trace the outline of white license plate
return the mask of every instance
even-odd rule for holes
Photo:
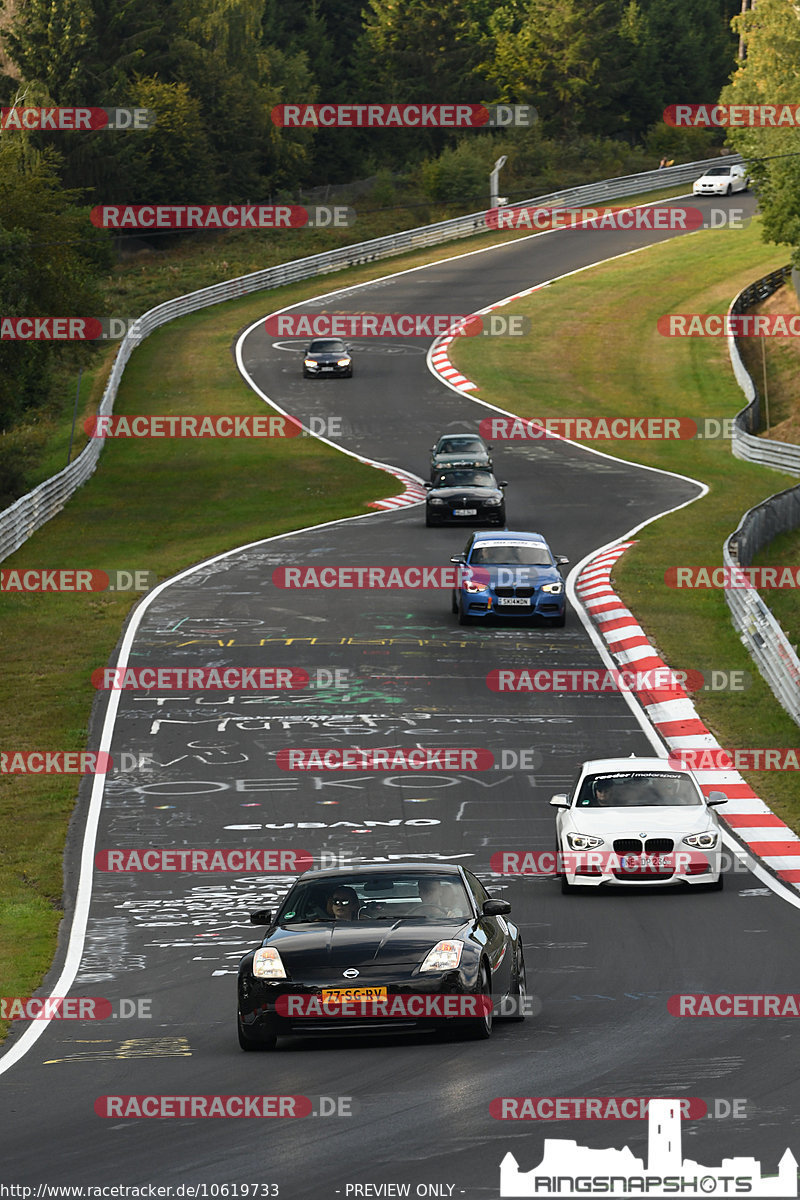
[[[333,371],[335,367],[331,366],[324,366],[320,369],[323,371]]]
[[[477,515],[477,508],[469,508],[467,509],[453,509],[453,515],[458,516],[473,516]]]
[[[503,606],[530,607],[530,600],[527,598],[497,598],[497,605]]]
[[[652,855],[627,855],[621,859],[621,869],[633,872],[659,870],[674,870],[674,864],[669,855],[664,856]]]

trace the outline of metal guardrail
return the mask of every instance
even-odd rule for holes
[[[749,403],[735,415],[733,426],[731,450],[734,456],[742,460],[772,467],[800,477],[800,446],[762,437],[755,436],[761,424],[761,408],[758,388],[742,362],[736,335],[728,334],[729,354],[735,376]],[[728,310],[729,314],[741,313],[768,297],[784,284],[791,274],[791,265],[787,265],[758,280],[746,288],[735,297]]]
[[[241,296],[459,238],[470,236],[486,230],[487,209],[482,211],[289,262],[190,293],[157,306],[141,316],[122,341],[98,411],[102,416],[111,413],[124,368],[135,347],[152,331],[174,319]],[[18,548],[40,527],[59,512],[72,494],[93,474],[105,439],[93,439],[70,465],[0,513],[0,562]],[[702,174],[707,166],[743,161],[739,155],[731,155],[620,177],[544,195],[513,204],[564,207],[608,201],[690,181]]]
[[[773,693],[795,722],[800,724],[800,661],[785,632],[755,588],[731,588],[724,592],[734,625]],[[780,533],[800,527],[800,484],[768,498],[744,514],[738,529],[723,543],[723,562],[726,567],[750,566],[757,553]],[[729,335],[729,350],[735,376],[749,403],[735,416],[731,449],[736,457],[780,469],[791,474],[800,474],[800,447],[752,436],[760,422],[760,400],[757,387],[742,363],[735,336]],[[788,265],[745,288],[734,300],[728,312],[741,312],[767,297],[780,287],[791,272]]]

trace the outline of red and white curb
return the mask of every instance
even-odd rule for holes
[[[398,470],[394,469],[386,472],[393,475],[403,483],[405,488],[404,492],[397,495],[368,503],[368,507],[387,510],[408,507],[418,503],[426,498],[427,493],[415,476]]]
[[[478,385],[468,379],[453,366],[448,356],[448,348],[455,335],[445,335],[437,344],[436,349],[431,353],[430,362],[434,372],[455,389],[462,392],[477,390]]]
[[[784,883],[800,886],[800,837],[785,825],[753,791],[737,771],[699,770],[693,771],[704,794],[721,789],[729,798],[719,815],[738,840]],[[668,668],[632,614],[611,586],[610,576],[613,565],[635,541],[626,541],[600,553],[583,568],[576,582],[575,592],[593,620],[618,666],[639,672]],[[677,684],[667,689],[632,689],[647,717],[669,749],[720,749],[720,745],[699,717],[690,697]]]

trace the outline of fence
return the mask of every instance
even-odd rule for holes
[[[780,625],[755,588],[725,589],[725,596],[735,627],[776,697],[795,722],[800,723],[800,660]],[[767,499],[744,514],[738,528],[723,544],[723,562],[726,567],[750,566],[757,553],[779,534],[800,527],[800,484]],[[760,397],[756,386],[741,360],[736,339],[730,335],[729,350],[735,375],[749,403],[735,416],[731,450],[737,457],[800,475],[800,447],[752,436],[760,423]],[[762,278],[742,291],[734,300],[729,311],[739,313],[766,298],[785,282],[792,270],[787,266]]]
[[[111,413],[124,368],[135,346],[155,329],[178,317],[248,294],[455,239],[485,231],[487,210],[386,236],[272,267],[179,297],[151,309],[140,317],[120,345],[98,412],[103,415]],[[93,439],[73,463],[0,513],[0,562],[19,547],[42,525],[58,513],[70,497],[94,472],[104,439]],[[522,204],[559,207],[594,203],[630,196],[694,180],[709,166],[741,161],[740,156],[732,155],[621,177],[532,198]]]

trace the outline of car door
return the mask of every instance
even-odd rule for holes
[[[508,925],[503,916],[490,917],[481,915],[478,922],[476,936],[485,943],[492,970],[492,993],[495,1003],[510,992],[514,951]],[[464,868],[464,876],[475,901],[479,914],[482,912],[483,904],[490,896],[483,884],[470,872]]]

